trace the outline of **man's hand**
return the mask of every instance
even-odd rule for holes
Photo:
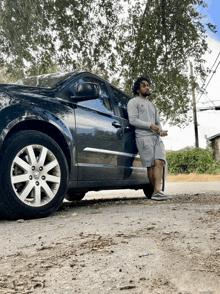
[[[161,137],[168,136],[168,131],[164,131],[166,130],[162,131],[161,130],[160,135]]]
[[[154,124],[151,124],[151,129],[157,134],[159,130],[159,127]]]

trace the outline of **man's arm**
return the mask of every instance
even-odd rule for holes
[[[130,100],[128,103],[127,107],[129,120],[129,123],[133,126],[137,128],[144,129],[150,129],[151,127],[151,122],[147,122],[143,121],[138,118],[138,111],[137,106],[134,100]]]
[[[166,130],[167,131],[164,130],[160,132],[160,135],[161,137],[168,136],[168,131]]]
[[[155,124],[151,124],[151,129],[156,133],[158,133],[160,131],[160,127],[159,126]]]
[[[155,117],[155,125],[159,128],[158,133],[162,132],[162,126],[161,126],[159,113],[157,108],[155,105],[155,112],[156,110]]]
[[[156,109],[156,114],[155,125],[158,129],[159,130],[155,133],[157,133],[162,137],[167,136],[168,134],[167,132],[169,131],[162,130],[162,126],[161,126],[159,114],[157,108]]]

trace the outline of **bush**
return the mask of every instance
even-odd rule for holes
[[[168,152],[166,155],[166,159],[168,163],[168,172],[172,174],[185,173],[187,174],[193,172],[204,174],[204,173],[209,174],[216,174],[219,172],[220,166],[218,162],[214,159],[214,154],[213,150],[210,150],[206,149],[206,150],[199,148],[194,148],[194,149],[187,151]]]

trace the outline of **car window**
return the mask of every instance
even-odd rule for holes
[[[119,108],[120,114],[120,116],[126,119],[128,119],[127,108],[127,104],[130,99],[127,95],[123,94],[124,93],[120,91],[113,87],[112,86],[112,90],[114,94],[116,102],[117,102]]]
[[[71,96],[73,96],[75,95],[75,91],[77,84],[81,83],[90,82],[95,83],[99,85],[101,89],[101,97],[98,99],[91,100],[78,102],[77,104],[80,105],[84,106],[104,112],[112,114],[114,114],[113,109],[111,105],[110,97],[107,89],[105,83],[98,79],[91,77],[82,77],[77,81],[70,85],[69,90],[71,92]]]

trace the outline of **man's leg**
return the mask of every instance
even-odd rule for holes
[[[161,186],[163,174],[164,161],[159,159],[157,159],[155,160],[154,173],[154,193],[156,193],[160,191],[161,190]]]
[[[151,199],[154,200],[158,201],[163,200],[172,199],[172,197],[167,195],[162,191],[161,192],[161,188],[163,173],[164,161],[162,160],[157,159],[156,161],[155,159],[155,165],[153,170],[154,180],[154,191],[152,196]]]
[[[154,166],[152,166],[148,168],[148,177],[152,186],[154,187]]]
[[[159,159],[156,159],[155,162],[155,166],[148,168],[148,176],[151,184],[154,188],[154,193],[156,193],[160,191],[161,190],[161,186],[163,174],[164,161]]]

